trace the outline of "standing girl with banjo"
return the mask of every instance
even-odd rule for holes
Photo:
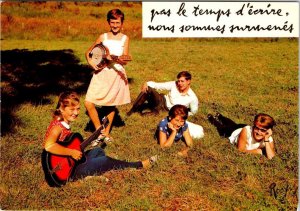
[[[108,12],[107,16],[107,20],[110,27],[110,31],[100,35],[93,45],[87,50],[86,55],[87,62],[95,71],[91,80],[88,88],[84,105],[86,107],[88,114],[96,129],[101,128],[101,123],[95,106],[101,106],[108,109],[108,116],[109,124],[101,134],[105,137],[110,137],[109,134],[116,110],[115,106],[131,103],[128,82],[125,70],[123,66],[126,64],[126,60],[130,62],[129,49],[129,37],[120,32],[123,26],[124,16],[123,12],[118,9],[113,9]]]

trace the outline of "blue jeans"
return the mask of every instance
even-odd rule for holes
[[[81,163],[80,163],[76,166],[73,174],[71,178],[72,179],[78,179],[91,175],[99,175],[107,171],[114,169],[136,168],[142,168],[143,166],[141,161],[135,162],[128,162],[119,160],[106,156],[104,151],[103,149],[98,147],[93,149],[86,152],[85,153],[85,158],[86,158],[85,162]]]

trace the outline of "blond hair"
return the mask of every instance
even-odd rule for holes
[[[53,119],[62,120],[63,120],[63,118],[60,110],[61,108],[63,109],[69,106],[73,106],[77,105],[80,101],[80,99],[77,93],[73,91],[67,91],[65,92],[64,92],[59,95],[59,99],[57,104],[56,109],[53,113]]]

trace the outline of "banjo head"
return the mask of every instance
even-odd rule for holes
[[[95,46],[91,51],[90,50],[89,56],[91,59],[93,64],[102,66],[105,62],[106,64],[106,58],[108,54],[108,52],[105,46],[101,43],[96,45]]]

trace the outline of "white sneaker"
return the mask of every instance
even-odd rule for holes
[[[93,147],[97,146],[100,142],[102,143],[105,139],[106,137],[102,135],[101,134],[98,138],[91,142],[91,146]]]
[[[149,158],[149,160],[150,164],[153,165],[157,162],[158,158],[158,155],[155,155]]]

